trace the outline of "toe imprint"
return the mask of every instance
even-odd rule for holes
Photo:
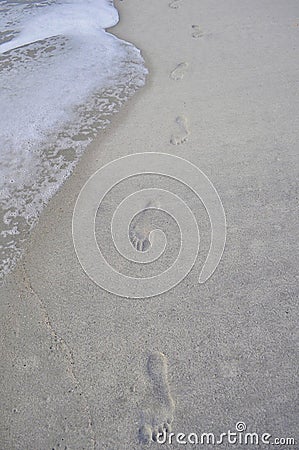
[[[202,37],[204,33],[202,31],[199,25],[192,25],[192,31],[193,29],[192,36],[194,38],[198,38]]]
[[[182,0],[172,0],[171,2],[170,0],[169,7],[175,9],[179,8],[181,1]]]

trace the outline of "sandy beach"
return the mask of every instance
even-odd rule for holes
[[[73,174],[49,203],[32,233],[23,258],[0,289],[2,342],[1,371],[3,375],[0,448],[4,450],[101,449],[119,450],[158,447],[157,432],[163,428],[174,433],[172,443],[166,442],[161,448],[197,448],[190,441],[185,445],[177,441],[177,434],[214,433],[215,445],[204,442],[202,448],[244,448],[218,436],[231,430],[244,437],[245,432],[270,435],[269,442],[277,448],[295,449],[298,444],[298,412],[295,401],[298,387],[298,255],[295,250],[298,242],[298,118],[298,56],[299,6],[296,0],[208,0],[149,1],[126,0],[115,2],[121,22],[109,32],[139,47],[149,70],[146,86],[138,91],[86,151]],[[199,256],[191,272],[173,289],[155,297],[135,299],[119,297],[102,289],[85,274],[77,258],[72,239],[72,220],[75,203],[84,184],[95,171],[117,158],[139,152],[161,152],[187,159],[206,174],[219,193],[226,214],[227,236],[225,251],[215,272],[207,282],[199,285],[198,277],[210,246],[210,224],[204,207],[182,187],[156,176],[149,182],[146,177],[136,178],[122,188],[122,195],[147,186],[166,188],[186,199],[199,222],[201,240]],[[99,212],[97,235],[113,264],[120,264],[107,236],[110,231],[108,220],[120,194],[116,189]],[[270,448],[268,443],[260,441],[245,448]],[[175,242],[175,225],[170,223],[169,236]],[[173,259],[172,246],[164,259],[165,264]],[[125,269],[131,274],[138,269],[130,265]],[[296,439],[286,445],[285,438]]]

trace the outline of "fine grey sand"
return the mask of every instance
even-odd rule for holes
[[[120,24],[111,31],[141,49],[150,72],[147,83],[114,119],[112,123],[87,150],[75,172],[48,205],[32,235],[23,258],[0,290],[1,304],[1,449],[79,449],[138,449],[159,446],[155,441],[159,430],[166,429],[175,433],[213,433],[217,436],[235,428],[238,422],[245,422],[248,432],[269,433],[273,438],[295,438],[298,446],[298,412],[296,408],[298,347],[298,254],[297,190],[298,160],[298,31],[299,3],[295,0],[212,0],[150,1],[126,0],[115,4],[120,12]],[[177,192],[186,195],[201,220],[201,250],[193,270],[180,284],[165,294],[145,299],[126,299],[106,292],[90,280],[79,264],[72,242],[72,215],[76,199],[85,182],[95,171],[116,158],[139,152],[164,152],[191,160],[211,179],[221,197],[227,218],[227,241],[225,251],[217,270],[206,283],[198,285],[198,276],[209,247],[209,225],[204,208],[179,186]],[[173,79],[169,76],[183,61],[186,65],[184,76]],[[143,251],[147,234],[140,234],[137,246]],[[102,211],[103,221],[111,211],[114,199]],[[99,240],[109,230],[98,227]],[[175,227],[171,223],[169,237],[174,239]],[[296,448],[296,445],[278,445],[274,448]],[[182,448],[176,442],[163,448]],[[251,448],[269,448],[268,444],[259,444]],[[111,246],[112,263],[118,263]],[[125,185],[124,191],[130,193],[133,186]],[[143,187],[145,181],[137,179],[136,184]],[[214,448],[227,448],[227,442]]]

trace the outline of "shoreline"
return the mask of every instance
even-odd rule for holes
[[[105,0],[94,0],[96,11],[93,11],[92,0],[85,12],[83,3],[75,5],[78,0],[63,6],[52,5],[42,11],[24,0],[19,6],[28,12],[27,25],[23,25],[27,31],[0,49],[4,53],[1,57],[1,76],[3,87],[1,91],[2,117],[0,134],[3,142],[0,166],[1,191],[0,232],[1,236],[0,253],[0,284],[4,274],[8,273],[15,264],[22,250],[22,244],[36,223],[41,211],[71,173],[86,147],[109,122],[111,118],[121,107],[145,82],[147,72],[139,50],[131,44],[112,35],[104,32],[104,28],[118,21],[117,10]],[[42,43],[43,31],[36,35],[39,40],[26,50],[22,46],[34,28],[34,23],[43,22],[46,13],[52,17],[61,13],[66,19],[66,23],[58,19],[56,31],[52,29],[53,33],[63,34],[68,20],[81,23],[85,18],[89,25],[89,32],[84,34],[79,26],[65,38],[53,38]],[[41,58],[45,57],[49,66],[43,73],[43,63],[36,65],[35,49]],[[18,7],[12,5],[7,11],[12,24]],[[102,23],[102,32],[93,28],[96,21]],[[51,27],[44,30],[45,36],[51,34]],[[24,87],[29,75],[31,86]],[[27,62],[25,55],[27,50],[31,56]],[[48,96],[46,104],[42,106],[42,100]],[[17,47],[11,52],[6,51],[11,47]],[[97,45],[93,42],[96,36]]]
[[[135,0],[116,3],[121,22],[109,31],[139,47],[149,72],[146,84],[122,108],[84,153],[74,172],[50,201],[32,233],[22,259],[0,288],[5,350],[0,362],[5,376],[3,395],[4,408],[1,443],[4,448],[58,448],[63,445],[73,449],[143,449],[143,440],[161,424],[168,423],[175,432],[224,432],[242,420],[252,432],[258,430],[278,437],[295,436],[296,422],[291,406],[296,391],[296,257],[292,251],[296,241],[295,187],[296,171],[296,85],[293,75],[297,67],[291,45],[296,46],[292,21],[296,8],[290,0],[286,9],[277,2],[272,7],[272,20],[268,19],[268,2],[248,1],[238,10],[235,2],[179,2],[176,9],[155,0],[145,7]],[[203,228],[201,253],[194,269],[179,285],[163,295],[141,300],[124,299],[103,291],[85,275],[76,257],[71,234],[73,208],[80,190],[90,176],[106,163],[127,154],[152,151],[169,153],[190,160],[210,178],[219,192],[227,215],[228,237],[225,253],[213,277],[202,286],[196,281],[208,247],[209,231]]]

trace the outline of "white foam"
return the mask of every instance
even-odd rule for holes
[[[110,0],[63,0],[63,2],[17,3],[2,2],[3,13],[0,25],[5,39],[12,38],[0,46],[0,143],[0,271],[10,267],[15,256],[20,253],[21,243],[44,205],[70,173],[87,143],[109,122],[109,115],[117,111],[123,103],[144,83],[146,72],[140,52],[134,46],[107,33],[105,29],[116,24],[119,15]]]
[[[10,41],[0,46],[0,52],[2,53],[33,42],[58,35],[70,36],[89,35],[95,35],[101,30],[115,25],[118,21],[118,14],[112,3],[107,0],[66,0],[61,4],[53,4],[45,7],[41,10],[33,10],[21,25],[19,35]]]

